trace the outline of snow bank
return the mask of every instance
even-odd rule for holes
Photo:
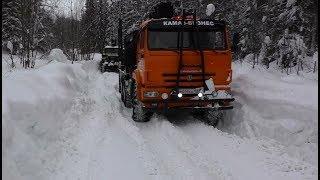
[[[12,61],[10,56],[11,55],[7,53],[9,52],[2,51],[2,77],[7,76],[11,73],[9,72],[18,71],[23,71],[27,70],[23,68],[22,63],[20,63],[20,57],[16,55],[14,55],[12,56],[14,63],[15,67],[13,68],[11,67],[11,63]],[[48,59],[44,58],[42,59],[40,58],[44,55],[42,53],[36,52],[34,53],[36,57],[34,57],[35,59],[35,68],[38,68],[47,64],[48,64]]]
[[[93,56],[93,60],[89,61],[86,61],[80,62],[84,65],[82,67],[86,72],[91,73],[96,73],[99,71],[98,67],[99,69],[99,64],[101,60],[102,56],[103,55],[99,53],[95,53],[89,56]]]
[[[70,63],[70,62],[67,57],[63,52],[61,49],[53,49],[50,51],[50,55],[49,53],[48,59],[52,61],[56,61],[66,63]]]
[[[94,53],[93,56],[93,60],[98,61],[100,61],[102,58],[102,54],[100,53]]]
[[[317,153],[318,147],[318,85],[318,81],[299,76],[293,73],[289,75],[283,74],[277,70],[271,68],[267,70],[257,65],[254,70],[249,63],[245,62],[243,64],[233,63],[233,80],[232,87],[235,97],[235,107],[233,111],[232,118],[226,120],[224,130],[231,133],[236,133],[237,135],[256,138],[269,138],[274,139],[287,147],[287,152],[291,155],[309,162],[315,165],[318,161],[318,157]]]
[[[58,62],[54,62],[38,69],[27,71],[19,71],[13,72],[7,77],[3,78],[2,120],[2,156],[4,164],[2,168],[3,172],[2,179],[24,179],[27,177],[36,177],[36,179],[46,179],[44,172],[51,172],[48,169],[41,171],[40,170],[45,162],[54,163],[55,157],[45,155],[50,153],[52,154],[60,152],[54,152],[52,147],[59,138],[59,132],[61,131],[66,114],[64,113],[71,109],[73,98],[86,89],[87,75],[80,64],[67,64]],[[61,54],[57,51],[53,51],[57,55]],[[62,56],[56,59],[63,59]],[[38,168],[39,171],[33,171]]]

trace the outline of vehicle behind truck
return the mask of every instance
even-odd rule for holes
[[[234,108],[231,103],[234,99],[231,94],[230,84],[232,80],[231,57],[231,48],[228,29],[225,22],[209,19],[199,19],[196,15],[195,10],[191,15],[187,15],[183,9],[182,15],[170,18],[152,19],[147,20],[141,23],[139,29],[133,31],[124,37],[124,50],[119,73],[119,90],[121,94],[121,98],[126,107],[133,109],[132,120],[140,122],[144,122],[149,121],[154,112],[158,112],[169,111],[173,109],[181,109],[191,112],[194,117],[201,119],[214,126],[222,119],[225,113],[222,111]],[[121,28],[121,20],[119,26]]]
[[[106,72],[106,71],[110,72],[114,72],[118,71],[120,63],[119,61],[118,50],[118,46],[105,46],[102,53],[102,58],[99,65],[101,73],[102,72]]]

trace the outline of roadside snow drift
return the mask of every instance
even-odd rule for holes
[[[2,141],[3,175],[3,179],[46,179],[46,176],[42,176],[43,169],[42,164],[46,161],[54,161],[54,157],[46,157],[47,153],[55,152],[57,148],[55,144],[60,137],[60,132],[63,127],[66,116],[70,110],[75,97],[80,93],[85,91],[86,87],[87,76],[85,72],[79,64],[72,65],[56,62],[35,70],[29,71],[19,71],[12,73],[7,77],[3,79],[2,110]]]
[[[287,75],[274,70],[271,68],[267,70],[259,66],[253,69],[246,62],[242,65],[234,62],[233,66],[234,74],[232,86],[233,93],[236,99],[235,108],[232,112],[232,118],[225,121],[225,125],[221,128],[228,132],[247,137],[261,138],[265,137],[277,140],[287,147],[287,152],[294,157],[299,157],[315,165],[318,163],[318,81],[293,74]]]
[[[70,64],[54,62],[36,70],[11,72],[3,79],[2,122],[2,178],[6,180],[45,179],[59,180],[64,179],[91,180],[106,179],[172,179],[245,180],[252,179],[267,180],[271,179],[292,180],[317,179],[318,174],[317,157],[318,144],[317,97],[317,81],[297,76],[288,76],[264,69],[251,69],[248,64],[233,64],[234,78],[232,86],[236,100],[234,110],[228,112],[224,121],[217,129],[204,124],[194,119],[187,113],[175,113],[171,116],[155,115],[148,123],[137,123],[132,121],[131,116],[132,110],[125,108],[121,102],[118,90],[118,75],[114,73],[100,73],[97,69],[97,58],[96,60]]]
[[[10,72],[15,71],[25,71],[25,68],[24,70],[23,65],[19,56],[18,55],[14,55],[12,56],[15,68],[12,68],[12,60],[10,54],[7,52],[2,51],[2,77],[4,78],[9,75],[10,75]],[[51,60],[49,60],[46,58],[41,59],[41,57],[44,57],[43,54],[34,52],[36,53],[33,54],[37,57],[34,57],[35,63],[35,67],[36,69],[40,67],[45,66]]]
[[[67,57],[63,52],[61,49],[52,49],[50,52],[49,56],[48,57],[49,60],[52,61],[56,61],[66,63],[71,63],[67,58]]]

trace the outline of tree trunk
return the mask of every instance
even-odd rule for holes
[[[317,12],[315,16],[314,17],[313,25],[312,27],[311,48],[311,52],[314,53],[316,49],[317,42],[316,41],[318,34],[318,11],[315,12]]]
[[[13,59],[13,56],[11,51],[10,56],[12,62],[11,63],[11,68],[14,68],[15,66]]]

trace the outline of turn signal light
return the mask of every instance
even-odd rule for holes
[[[149,92],[144,92],[144,97],[151,98],[156,97],[160,94],[158,92],[154,91],[147,91]]]

